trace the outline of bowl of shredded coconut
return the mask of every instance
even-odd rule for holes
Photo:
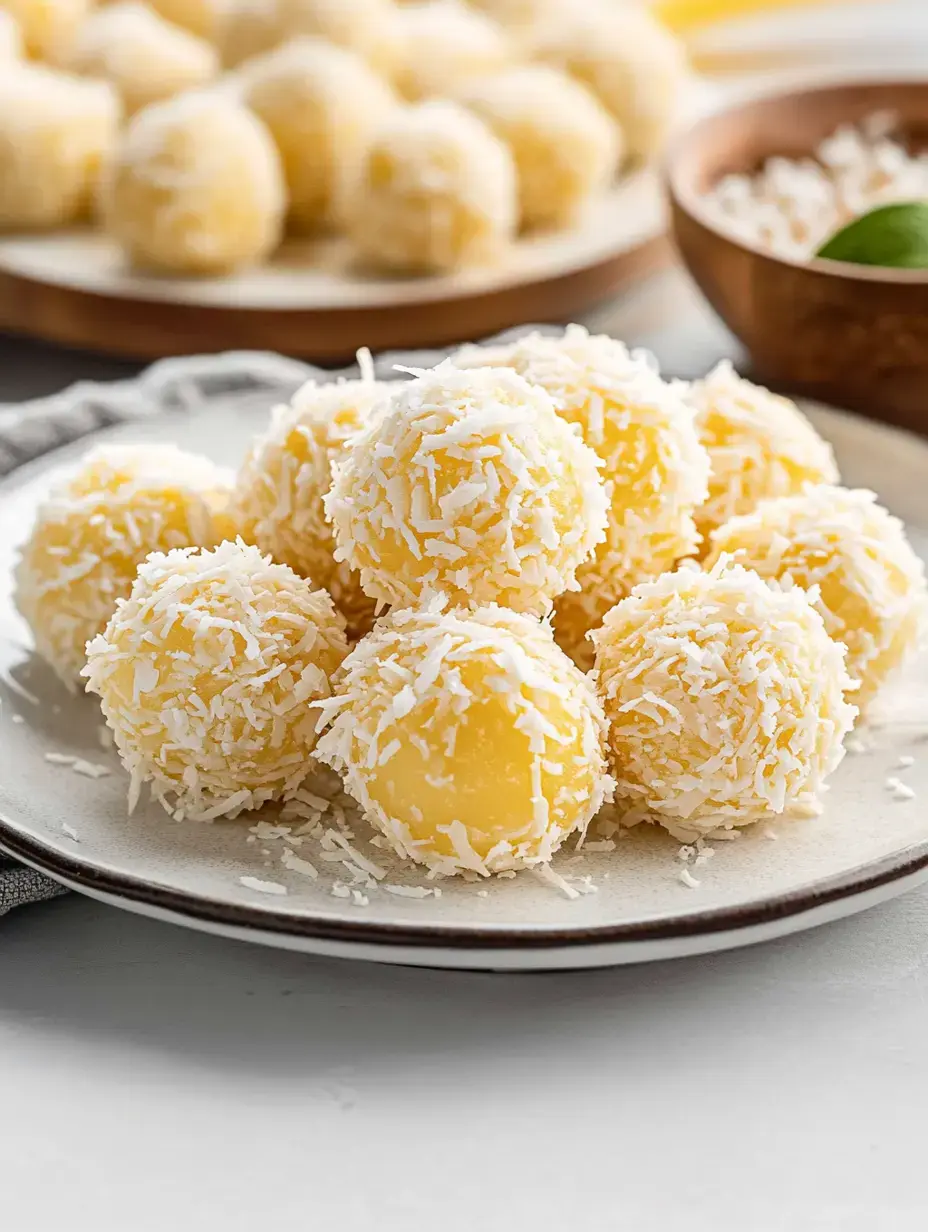
[[[848,83],[764,97],[721,110],[699,122],[678,140],[667,161],[667,176],[676,244],[691,274],[716,311],[750,351],[755,367],[767,382],[921,430],[927,426],[924,393],[928,376],[928,267],[906,255],[928,241],[928,200],[928,80]],[[841,261],[825,254],[853,251],[841,238],[853,232],[865,234],[861,254]]]

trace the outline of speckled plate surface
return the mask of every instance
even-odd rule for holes
[[[361,826],[354,842],[386,871],[377,888],[363,888],[366,905],[332,895],[336,881],[348,881],[341,863],[326,860],[313,839],[298,850],[320,870],[315,881],[281,864],[284,842],[250,835],[254,817],[210,825],[176,824],[155,804],[126,817],[124,778],[116,760],[99,745],[100,718],[94,699],[70,696],[29,652],[29,636],[9,603],[14,546],[28,533],[34,507],[62,467],[73,463],[88,446],[82,440],[20,469],[0,487],[0,848],[78,890],[122,907],[194,927],[287,948],[392,962],[493,969],[571,968],[641,961],[725,948],[785,934],[867,908],[928,877],[928,659],[924,655],[884,697],[876,723],[834,776],[822,818],[755,828],[733,842],[717,842],[712,860],[692,872],[701,884],[690,889],[679,879],[678,843],[660,831],[642,828],[620,839],[612,851],[561,852],[554,867],[581,893],[573,900],[528,874],[486,885],[444,881],[439,895],[412,899],[385,888],[433,886],[370,847]],[[846,483],[874,487],[888,506],[905,519],[919,552],[928,554],[928,445],[904,434],[833,411],[812,407],[813,418],[835,446]],[[202,382],[183,411],[158,410],[106,434],[121,439],[170,440],[235,465],[275,399],[272,380],[261,395],[229,393],[235,382]],[[85,759],[110,770],[104,778],[88,779],[46,755]],[[896,800],[885,784],[896,775],[915,791],[914,799]],[[241,883],[243,878],[284,885],[286,893],[270,894]],[[281,370],[280,397],[292,389],[293,368]],[[899,758],[915,759],[902,770]]]

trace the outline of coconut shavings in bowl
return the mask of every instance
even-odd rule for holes
[[[928,152],[912,153],[897,135],[898,118],[890,112],[877,112],[856,125],[843,125],[818,145],[813,156],[804,158],[771,157],[756,174],[728,174],[718,181],[704,199],[716,223],[734,237],[782,258],[804,261],[812,258],[830,236],[856,218],[879,206],[897,202],[928,201]]]

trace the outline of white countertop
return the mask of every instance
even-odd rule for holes
[[[15,1232],[187,1232],[252,1232],[296,1226],[314,1232],[405,1232],[422,1227],[451,1232],[572,1229],[581,1232],[905,1232],[926,1227],[923,1109],[928,1095],[928,892],[927,888],[857,918],[754,949],[639,968],[557,975],[469,975],[324,961],[220,940],[124,914],[72,896],[0,919],[0,1227]],[[684,283],[673,276],[653,280],[619,313],[600,314],[599,322],[653,347],[673,373],[690,376],[733,348],[731,338],[700,313]],[[48,392],[78,377],[121,375],[128,366],[0,342],[0,400]],[[664,327],[671,310],[690,324],[670,339]],[[887,9],[925,16],[923,0]],[[928,27],[921,21],[923,64],[928,66]]]
[[[923,1112],[928,1079],[928,890],[848,921],[755,949],[654,966],[562,975],[469,975],[317,960],[197,935],[71,898],[16,912],[0,926],[0,1221],[13,1232],[157,1232],[178,1228],[241,1232],[288,1227],[351,1232],[548,1230],[658,1232],[901,1232],[926,1226]]]

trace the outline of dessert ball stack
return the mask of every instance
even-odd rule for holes
[[[901,527],[868,493],[840,488],[832,451],[797,407],[721,368],[693,386],[664,382],[650,358],[576,327],[462,351],[431,369],[401,369],[379,381],[365,353],[360,379],[304,387],[259,436],[234,482],[207,462],[168,449],[118,448],[97,453],[44,505],[18,569],[18,601],[42,653],[71,680],[81,670],[102,705],[137,794],[144,782],[176,817],[207,820],[293,797],[317,760],[337,771],[381,844],[435,876],[488,876],[546,864],[569,836],[582,836],[612,794],[620,821],[660,823],[677,836],[698,837],[780,816],[814,815],[856,717],[920,643],[927,609],[924,572]]]
[[[138,273],[169,272],[188,278],[223,278],[271,260],[287,235],[340,236],[343,244],[293,247],[285,255],[347,279],[445,275],[518,262],[517,237],[589,228],[592,211],[625,172],[659,156],[665,135],[681,111],[687,77],[682,45],[645,12],[626,12],[607,0],[267,0],[0,0],[0,229],[98,224]],[[238,211],[229,183],[242,189]]]

